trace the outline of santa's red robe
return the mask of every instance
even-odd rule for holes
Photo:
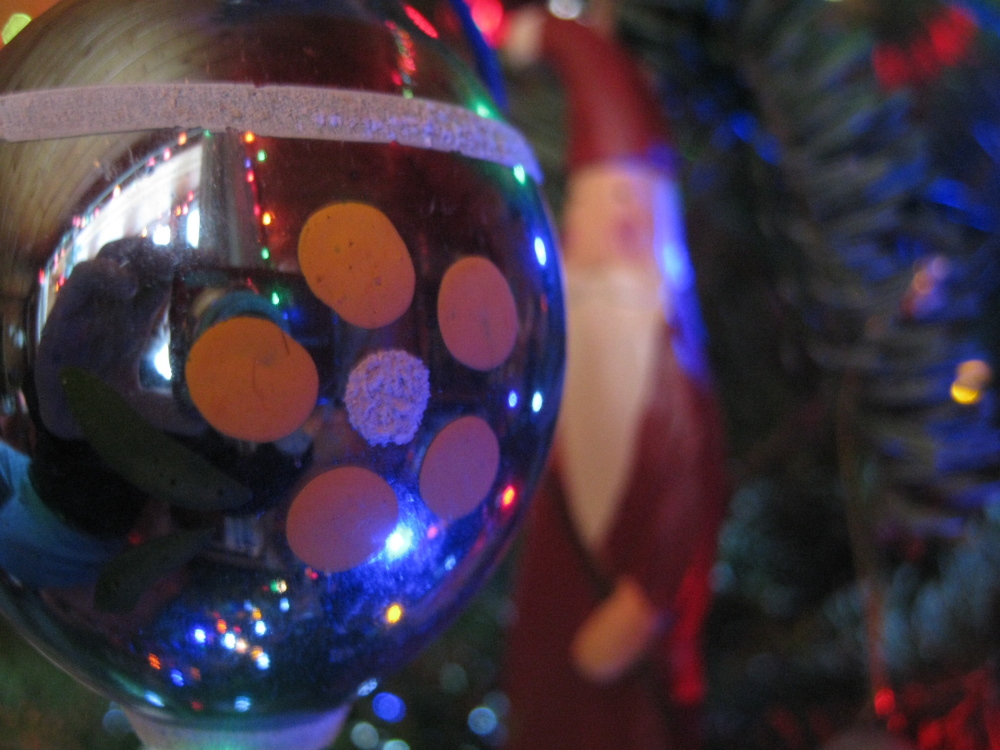
[[[704,696],[704,680],[699,635],[710,601],[710,574],[715,558],[717,538],[729,495],[722,421],[716,399],[709,386],[685,373],[675,355],[669,330],[664,327],[655,362],[653,387],[638,427],[630,477],[597,555],[588,552],[572,522],[557,454],[534,500],[515,593],[517,618],[509,637],[505,687],[511,700],[511,750],[654,750],[692,747],[698,733],[687,723]],[[651,602],[667,616],[667,625],[647,657],[621,679],[604,686],[583,679],[571,663],[569,647],[580,626],[621,576],[629,576],[641,586]]]

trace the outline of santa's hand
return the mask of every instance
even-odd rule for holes
[[[190,420],[178,413],[170,396],[141,389],[139,378],[140,359],[148,352],[162,320],[178,258],[170,249],[155,246],[149,239],[128,238],[107,243],[94,259],[77,264],[58,295],[46,322],[37,351],[35,374],[39,408],[45,428],[63,439],[80,439],[81,432],[70,412],[60,380],[64,368],[77,367],[90,371],[116,390],[148,421],[168,431],[189,433],[197,428]]]
[[[654,640],[663,630],[665,617],[653,604],[639,585],[632,578],[624,577],[619,579],[613,593],[593,611],[579,628],[570,647],[573,664],[581,675],[595,683],[606,684],[616,680],[630,670],[646,653]]]

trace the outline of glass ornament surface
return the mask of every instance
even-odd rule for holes
[[[536,185],[537,171],[476,77],[436,38],[434,26],[413,7],[379,2],[169,0],[77,0],[56,5],[0,52],[0,265],[5,443],[0,454],[0,608],[45,655],[140,719],[199,729],[286,732],[320,721],[411,657],[446,625],[490,571],[512,537],[545,459],[559,400],[563,362],[563,306],[554,237]]]

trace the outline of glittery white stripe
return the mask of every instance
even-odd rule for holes
[[[174,83],[166,84],[115,85],[37,90],[0,95],[0,141],[30,141],[170,128],[252,131],[260,136],[398,144],[465,155],[511,167],[521,165],[536,181],[541,179],[540,168],[528,143],[513,127],[455,105],[388,94],[304,86],[262,86],[234,83]]]

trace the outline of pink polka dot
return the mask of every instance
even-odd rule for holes
[[[403,315],[412,302],[415,286],[415,270],[407,247],[389,218],[374,206],[353,202],[329,205],[318,210],[308,218],[300,234],[298,256],[303,275],[314,294],[351,324],[370,329],[388,325]]]
[[[437,309],[439,327],[449,352],[461,363],[475,370],[486,371],[501,365],[510,355],[516,342],[519,326],[514,296],[507,281],[497,267],[485,258],[474,256],[461,259],[451,266],[444,275],[439,293]]]
[[[247,316],[240,316],[226,320],[207,329],[192,346],[185,367],[185,377],[192,400],[204,418],[220,433],[242,440],[257,442],[271,442],[287,437],[301,427],[315,407],[318,391],[318,373],[308,351],[271,321]]]
[[[435,514],[446,520],[458,518],[471,512],[485,499],[496,478],[499,469],[500,455],[498,439],[487,422],[477,416],[466,416],[455,420],[443,428],[430,444],[423,461],[419,478],[420,493],[425,503]]]
[[[388,483],[372,471],[359,467],[347,466],[330,470],[312,479],[298,494],[290,507],[286,523],[287,540],[293,552],[306,564],[315,569],[329,573],[343,571],[358,566],[383,547],[398,520],[398,502],[394,491]]]

